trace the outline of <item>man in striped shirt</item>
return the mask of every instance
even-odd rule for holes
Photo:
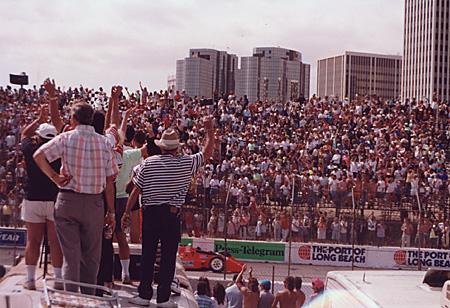
[[[176,254],[181,237],[180,226],[180,207],[185,201],[191,180],[199,170],[204,161],[212,156],[214,145],[214,135],[212,117],[206,117],[203,122],[206,133],[206,142],[203,152],[192,155],[177,156],[177,149],[183,145],[179,140],[177,132],[173,129],[167,129],[163,134],[160,140],[155,140],[155,144],[162,149],[162,154],[150,157],[145,160],[137,176],[133,179],[135,186],[128,200],[124,216],[122,220],[122,227],[126,227],[131,209],[135,203],[139,194],[142,194],[143,215],[142,232],[142,250],[139,292],[139,296],[131,299],[130,303],[148,306],[153,294],[152,284],[158,241],[161,241],[161,259],[157,295],[157,308],[174,308],[178,305],[170,300],[172,279],[174,275]]]
[[[37,150],[33,157],[40,168],[60,189],[55,206],[55,226],[64,256],[63,278],[69,280],[95,284],[100,261],[102,234],[102,228],[104,223],[114,228],[115,222],[114,199],[114,177],[119,171],[108,140],[104,136],[97,134],[91,124],[94,114],[92,107],[84,102],[73,105],[71,112],[71,125],[74,129],[58,136]],[[62,167],[59,175],[48,164],[61,157]],[[108,206],[108,214],[104,217],[103,192]]]

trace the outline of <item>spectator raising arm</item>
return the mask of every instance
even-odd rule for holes
[[[50,81],[48,77],[44,82],[44,87],[48,94],[50,103],[49,105],[50,107],[50,115],[52,124],[53,124],[58,132],[61,133],[62,130],[64,126],[64,123],[61,118],[60,111],[59,113],[58,99],[56,96],[56,89],[55,82],[54,80]]]
[[[212,157],[214,148],[214,137],[213,120],[211,116],[208,116],[204,118],[203,122],[206,133],[206,143],[203,152],[204,161],[205,161],[211,157]]]
[[[27,125],[22,133],[21,137],[21,141],[22,140],[27,137],[32,137],[39,126],[40,124],[45,123],[46,123],[48,118],[49,112],[48,106],[44,106],[40,111],[39,116],[36,120]]]
[[[119,106],[118,99],[122,91],[122,87],[120,86],[113,86],[111,91],[111,95],[107,112],[105,119],[105,123],[104,130],[105,132],[110,126],[115,125],[116,128],[118,128],[120,123]]]
[[[125,111],[120,128],[118,131],[120,138],[122,144],[125,139],[125,136],[126,132],[128,119],[133,113],[137,108],[137,106],[133,107],[131,107]]]

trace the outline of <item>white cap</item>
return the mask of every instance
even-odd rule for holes
[[[54,138],[58,133],[56,129],[53,125],[46,123],[44,123],[40,125],[36,132],[41,138],[50,139]]]

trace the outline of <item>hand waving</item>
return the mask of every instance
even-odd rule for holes
[[[212,116],[207,116],[203,118],[203,123],[205,130],[209,130],[213,128],[213,120]]]
[[[48,78],[44,81],[44,85],[43,83],[45,89],[49,95],[50,98],[52,98],[56,96],[56,87],[55,82],[54,80],[50,81],[50,78]]]
[[[121,87],[123,86],[113,86],[112,89],[111,94],[113,99],[118,99],[118,97],[119,97],[121,93],[123,88]]]

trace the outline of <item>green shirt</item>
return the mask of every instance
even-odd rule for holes
[[[141,149],[132,149],[124,151],[123,156],[122,166],[118,174],[115,182],[116,188],[116,198],[127,198],[130,196],[125,192],[126,184],[130,178],[132,168],[138,164],[142,156]]]

